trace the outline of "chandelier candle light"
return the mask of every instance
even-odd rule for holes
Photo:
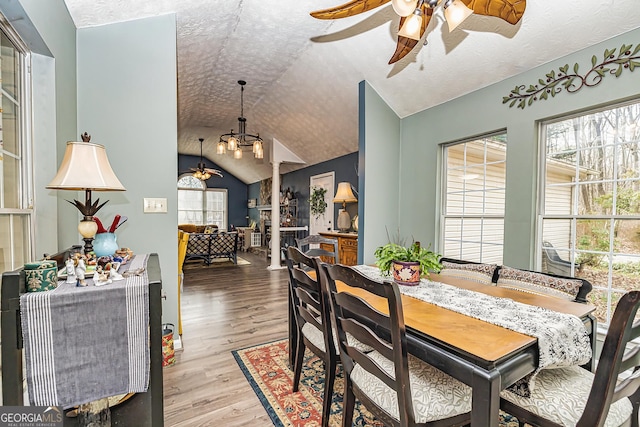
[[[82,236],[85,243],[84,248],[85,255],[93,250],[92,242],[98,230],[98,226],[92,217],[109,201],[100,204],[98,198],[92,203],[91,196],[91,191],[125,191],[124,187],[116,176],[111,167],[104,146],[99,144],[89,143],[91,136],[85,132],[81,137],[83,142],[67,142],[66,150],[58,172],[46,188],[51,189],[79,191],[85,191],[85,204],[77,200],[67,202],[75,206],[82,213],[83,218],[78,226],[78,230]]]
[[[349,214],[346,209],[346,203],[357,202],[357,199],[353,193],[351,189],[351,184],[348,182],[339,182],[337,190],[335,196],[333,200],[334,203],[342,203],[342,208],[338,216],[337,222],[338,228],[340,232],[348,232],[351,226],[351,219]]]
[[[263,141],[258,134],[254,135],[246,132],[246,118],[244,117],[243,100],[244,87],[247,81],[242,80],[238,80],[241,90],[241,113],[238,119],[238,132],[236,133],[232,130],[228,133],[221,135],[217,144],[216,154],[225,154],[227,150],[233,153],[235,159],[242,159],[242,149],[245,147],[252,147],[252,151],[256,159],[262,159],[264,155],[263,148]]]

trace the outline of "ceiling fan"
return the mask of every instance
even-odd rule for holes
[[[214,175],[221,177],[223,177],[221,171],[215,169],[207,168],[204,163],[203,158],[202,146],[204,139],[199,137],[200,145],[200,161],[196,168],[190,168],[191,171],[193,171],[193,176],[198,179],[204,181],[208,179]]]
[[[310,12],[311,16],[320,19],[337,19],[356,15],[376,8],[391,1],[394,11],[401,16],[396,49],[388,64],[393,64],[407,55],[417,44],[424,34],[436,7],[441,4],[443,5],[445,17],[449,25],[449,31],[453,31],[457,25],[473,13],[481,15],[498,17],[514,25],[519,22],[524,13],[526,6],[526,0],[353,0],[347,3],[332,8]]]

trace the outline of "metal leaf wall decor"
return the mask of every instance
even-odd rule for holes
[[[604,50],[603,61],[599,62],[595,54],[591,60],[592,67],[583,76],[579,72],[579,64],[575,63],[570,73],[568,64],[558,68],[557,72],[553,70],[546,74],[545,78],[540,78],[536,84],[524,85],[519,85],[514,88],[509,95],[503,97],[503,104],[509,104],[510,108],[514,106],[523,109],[538,100],[547,100],[549,96],[554,97],[564,90],[569,93],[575,93],[583,87],[593,87],[601,83],[607,73],[619,77],[626,68],[632,72],[636,67],[640,67],[640,43],[635,47],[623,44],[616,55],[617,48]]]

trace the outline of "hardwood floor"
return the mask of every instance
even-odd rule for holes
[[[267,270],[267,257],[241,252],[239,256],[249,261],[252,265],[210,268],[186,269],[182,302],[183,332],[182,337],[184,350],[176,354],[176,364],[163,368],[165,426],[213,426],[224,427],[245,426],[260,427],[273,425],[230,351],[286,337],[288,328],[287,321],[287,291],[288,275],[286,269],[274,271]]]

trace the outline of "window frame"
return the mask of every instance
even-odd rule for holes
[[[456,255],[446,252],[446,241],[459,240],[447,238],[446,233],[447,220],[460,218],[463,224],[465,219],[476,219],[481,221],[480,230],[480,242],[474,241],[470,243],[480,243],[480,256],[478,259],[464,258],[470,261],[483,262],[483,250],[486,245],[497,246],[502,246],[502,252],[499,264],[501,264],[504,254],[504,231],[501,244],[497,244],[485,241],[483,236],[485,221],[494,219],[501,220],[504,227],[506,204],[506,160],[508,143],[506,128],[498,131],[479,135],[447,143],[441,144],[442,167],[440,193],[441,191],[440,220],[440,247],[444,257],[457,258],[463,259],[462,249],[464,244],[467,240],[460,238],[460,251]],[[483,165],[483,194],[487,195],[486,180],[487,166],[499,163],[503,163],[505,176],[504,185],[502,189],[504,193],[504,202],[502,214],[486,213],[486,202],[487,198],[483,196],[483,202],[482,213],[468,213],[452,214],[447,211],[449,176],[448,159],[448,149],[454,146],[486,140],[497,136],[503,136],[505,140],[504,143],[504,159],[498,162],[492,161],[487,162],[487,155],[486,142],[483,142],[484,146],[483,151],[483,162],[477,165]]]
[[[0,87],[1,95],[11,101],[17,114],[15,127],[16,139],[16,153],[10,153],[4,150],[0,151],[0,155],[9,156],[16,160],[16,166],[19,170],[16,176],[17,207],[4,207],[4,176],[0,177],[0,216],[8,220],[9,236],[7,249],[9,253],[9,260],[0,272],[14,270],[20,267],[23,263],[35,258],[34,184],[31,124],[33,120],[32,111],[31,52],[8,21],[5,16],[0,13],[0,30],[11,44],[16,54],[16,80],[18,87],[13,96]],[[19,239],[15,235],[15,221],[19,218],[24,221],[21,228],[26,235]],[[3,175],[1,167],[0,175]]]
[[[222,225],[218,225],[219,231],[224,231],[228,230],[229,205],[228,198],[228,189],[224,188],[209,188],[204,181],[200,181],[202,186],[201,189],[188,187],[178,187],[178,192],[183,191],[203,191],[202,204],[202,212],[203,224],[195,224],[198,225],[209,225],[206,220],[208,211],[207,209],[207,193],[223,193],[224,195],[223,199],[224,207]],[[193,175],[186,173],[188,174],[183,174],[178,177],[178,184],[184,177],[190,177]],[[180,212],[180,198],[178,194],[178,217]]]
[[[613,213],[606,215],[580,213],[580,198],[578,189],[584,184],[610,183],[613,188],[617,187],[617,183],[628,181],[617,176],[607,179],[580,179],[580,155],[583,151],[603,147],[610,147],[605,140],[600,145],[589,147],[582,147],[576,142],[576,156],[572,167],[576,172],[569,186],[571,190],[569,214],[546,214],[547,170],[548,127],[554,124],[569,121],[577,118],[592,116],[605,112],[619,109],[633,105],[637,105],[640,111],[640,98],[605,105],[541,121],[538,124],[539,132],[538,179],[535,252],[534,260],[536,269],[542,272],[543,262],[544,220],[565,220],[570,222],[569,244],[567,248],[561,248],[563,252],[568,252],[570,262],[575,263],[579,254],[587,251],[595,253],[600,253],[593,249],[578,249],[578,238],[577,223],[581,221],[610,221],[612,225],[609,231],[609,239],[610,243],[608,251],[601,253],[605,256],[612,258],[616,253],[628,254],[616,250],[613,244],[614,236],[613,224],[618,220],[640,220],[640,214],[636,215]],[[601,291],[607,295],[606,322],[597,321],[599,330],[606,332],[613,315],[612,298],[614,294],[621,296],[623,289],[617,288],[613,282],[613,262],[608,268],[608,276],[606,285],[592,282],[593,290],[589,296],[596,291]],[[612,145],[616,151],[621,146],[630,142],[616,142],[614,138]],[[579,272],[572,268],[574,275],[579,276]],[[640,147],[640,137],[636,143]],[[637,258],[640,262],[640,251]]]

